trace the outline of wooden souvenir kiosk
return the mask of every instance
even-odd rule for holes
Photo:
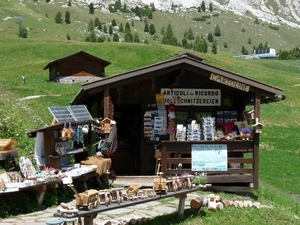
[[[228,189],[238,191],[258,189],[259,159],[259,137],[263,125],[260,118],[260,108],[262,104],[276,102],[284,100],[283,90],[204,63],[202,58],[190,53],[185,53],[169,60],[128,72],[110,77],[91,83],[83,84],[81,90],[71,104],[85,104],[93,116],[114,119],[118,124],[118,148],[112,157],[113,161],[112,169],[114,169],[116,175],[128,174],[145,175],[154,174],[156,162],[155,156],[159,150],[161,169],[164,177],[179,175],[183,173],[207,172],[209,183],[216,187],[221,186],[221,190]],[[130,136],[133,121],[135,117],[139,118],[139,132],[140,136],[138,150],[133,149],[133,141]],[[252,133],[248,136],[243,136],[240,129],[242,124],[251,129]],[[187,132],[197,123],[199,133]],[[178,128],[183,129],[185,127],[186,131],[180,137]],[[163,101],[158,101],[157,95],[163,95]],[[153,147],[161,146],[158,150]],[[209,124],[210,118],[214,121]],[[223,136],[216,134],[221,132]]]

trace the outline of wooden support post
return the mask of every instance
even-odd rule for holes
[[[45,193],[45,191],[38,191],[36,196],[39,207],[40,206],[42,205]]]
[[[91,213],[93,214],[89,214],[89,216],[84,217],[84,225],[93,225],[93,220],[97,217],[97,213]]]
[[[95,177],[95,180],[97,184],[100,188],[101,189],[105,189],[105,188],[101,181],[99,177],[97,177],[99,176]]]
[[[178,213],[179,217],[183,218],[182,217],[184,216],[184,212],[185,200],[187,198],[187,194],[182,194],[180,195],[176,195],[175,198],[179,198]]]
[[[110,106],[109,102],[110,104],[109,100],[110,96],[109,95],[109,86],[107,83],[104,87],[104,118],[109,118],[110,114],[109,116],[109,107],[110,109],[109,104]]]
[[[258,133],[254,133],[254,142],[253,161],[253,187],[256,191],[259,187],[259,147],[259,135]],[[260,91],[257,89],[256,88],[255,95],[255,101],[254,105],[255,113],[255,118],[260,118],[260,106],[261,100]]]
[[[104,187],[107,188],[109,187],[109,173],[104,173],[100,178]]]

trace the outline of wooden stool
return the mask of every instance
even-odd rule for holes
[[[72,222],[72,225],[75,225],[75,223],[77,220],[77,218],[59,218],[63,221],[63,225],[66,225],[70,222]]]
[[[64,221],[61,219],[57,219],[59,220],[51,221],[46,221],[46,225],[61,225]]]

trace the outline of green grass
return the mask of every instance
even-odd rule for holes
[[[79,32],[86,29],[89,19],[99,17],[101,21],[109,22],[114,18],[118,21],[126,22],[123,15],[97,13],[93,15],[87,14],[87,9],[75,8],[70,9],[72,22],[70,26],[53,23],[56,12],[60,9],[64,15],[64,8],[51,4],[47,4],[42,1],[36,4],[26,0],[26,5],[13,1],[0,2],[0,18],[11,17],[23,15],[27,18],[22,25],[29,28],[30,39],[17,38],[18,20],[0,20],[0,43],[1,49],[0,60],[1,64],[0,83],[0,138],[13,138],[19,142],[20,154],[31,157],[34,150],[34,139],[26,137],[26,131],[51,124],[52,118],[51,114],[48,110],[48,106],[68,105],[81,88],[80,84],[67,85],[48,82],[48,71],[43,69],[49,62],[81,50],[88,52],[113,63],[106,68],[106,74],[110,76],[166,60],[174,55],[187,51],[181,48],[161,45],[145,34],[145,38],[151,40],[151,45],[107,42],[103,43],[87,43],[82,41],[86,35]],[[225,36],[220,38],[219,45],[226,40],[230,46],[229,50],[220,48],[218,55],[193,53],[203,57],[206,63],[216,66],[283,89],[287,97],[284,101],[261,106],[261,118],[265,126],[260,137],[260,188],[255,193],[255,198],[263,204],[274,207],[258,209],[230,208],[214,213],[205,210],[200,213],[187,209],[183,221],[173,215],[159,217],[148,224],[247,224],[300,224],[296,217],[300,217],[299,200],[289,193],[300,194],[298,181],[300,176],[299,163],[300,159],[299,152],[300,141],[298,137],[300,116],[299,110],[300,104],[298,97],[300,81],[300,66],[298,61],[258,60],[243,60],[232,57],[240,48],[242,41],[247,41],[250,30],[257,32],[264,32],[264,35],[257,37],[254,42],[265,42],[264,37],[270,37],[275,32],[281,32],[280,36],[287,39],[279,41],[287,48],[297,44],[298,31],[281,26],[279,31],[270,30],[266,25],[253,25],[240,35],[246,35],[235,40],[231,33],[240,31],[242,27],[234,28],[230,26],[225,29],[221,23],[222,19],[227,24],[235,24],[233,20],[239,20],[239,25],[252,23],[247,19],[237,19],[230,13],[222,12],[220,18],[211,18],[210,24],[195,22],[188,24],[178,23],[175,14],[155,12],[153,21],[158,32],[165,24],[174,21],[173,29],[178,37],[182,31],[188,29],[190,25],[196,34],[195,26],[199,28],[198,33],[207,33],[215,24],[219,24]],[[135,22],[136,29],[145,27],[142,22]],[[22,85],[21,75],[26,74],[26,84]],[[41,97],[22,100],[24,97],[39,95]],[[68,32],[71,36],[71,41],[67,41],[65,37]],[[191,14],[187,16],[191,18],[197,15]],[[162,25],[158,25],[158,21],[163,21]]]

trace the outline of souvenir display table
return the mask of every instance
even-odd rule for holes
[[[91,210],[86,209],[78,210],[78,213],[71,216],[69,216],[65,215],[65,216],[58,212],[53,214],[55,217],[72,218],[78,218],[78,224],[80,225],[93,225],[93,220],[97,217],[98,213],[99,213],[116,209],[123,208],[139,204],[143,204],[148,202],[161,200],[167,198],[174,197],[179,198],[178,211],[179,216],[183,216],[184,212],[185,199],[186,199],[188,193],[194,192],[196,191],[203,190],[203,187],[197,186],[199,187],[194,187],[190,189],[183,189],[176,192],[171,192],[158,194],[155,196],[142,199],[123,201],[119,204],[116,202],[111,203],[110,205],[100,204],[98,207]],[[83,217],[83,224],[81,220]]]

